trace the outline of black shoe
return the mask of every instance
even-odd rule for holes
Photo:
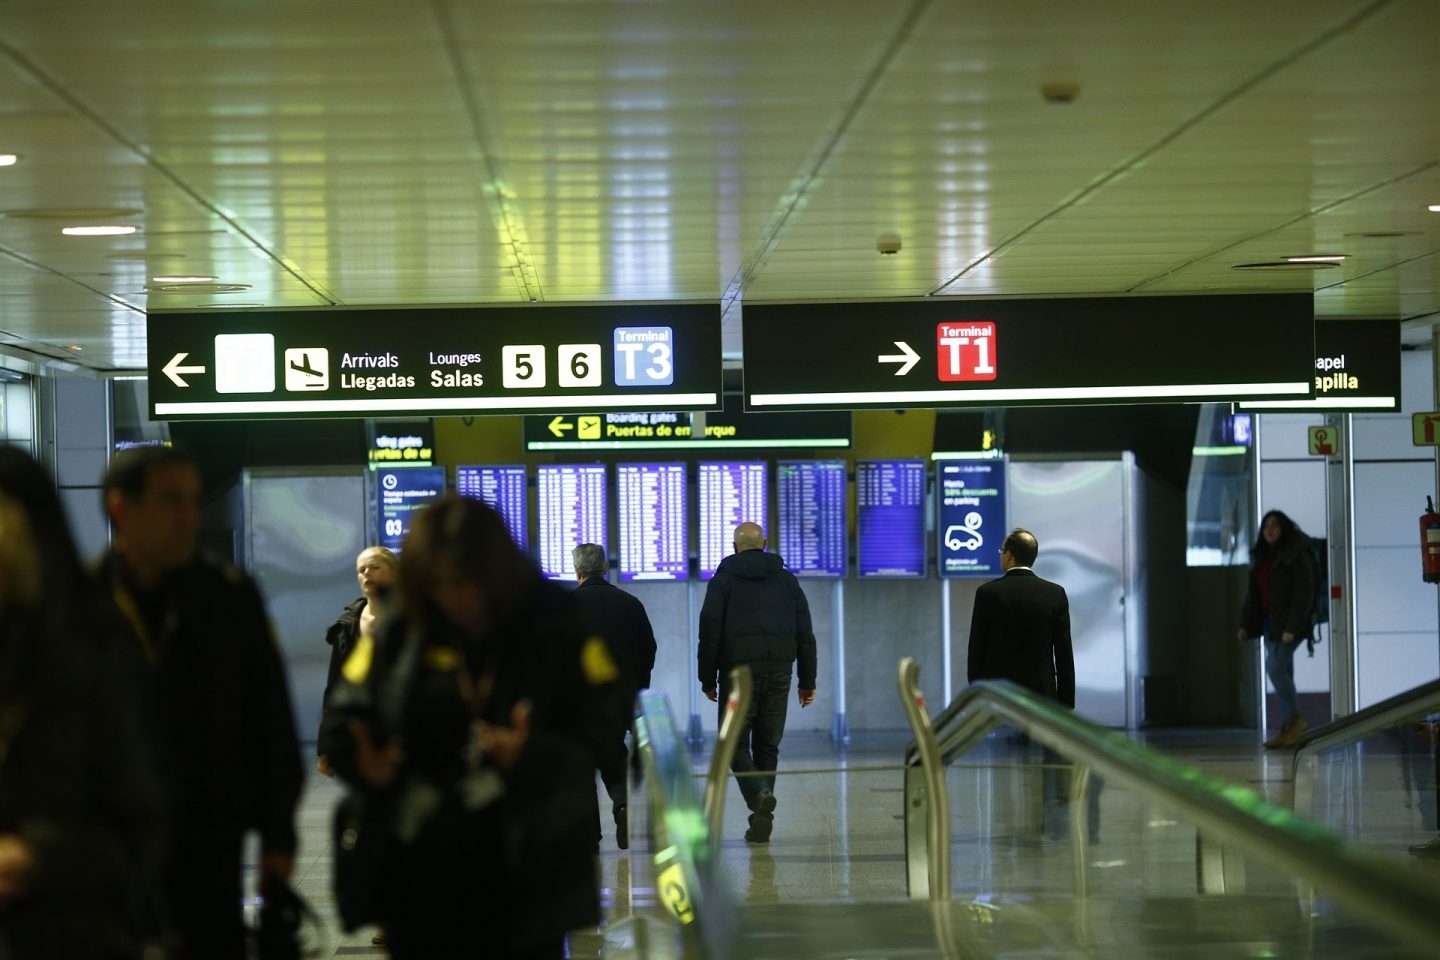
[[[620,806],[614,810],[614,817],[616,828],[616,841],[618,849],[625,850],[629,848],[628,825],[628,810],[626,806]]]
[[[766,813],[756,813],[751,815],[749,819],[750,826],[744,835],[745,841],[753,843],[767,843],[773,830],[773,815]]]
[[[765,791],[759,795],[753,809],[756,814],[761,814],[768,817],[773,815],[777,805],[776,797],[769,791]]]

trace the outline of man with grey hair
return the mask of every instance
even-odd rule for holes
[[[653,629],[644,606],[638,599],[606,581],[608,562],[604,546],[585,542],[575,547],[571,554],[579,585],[573,594],[586,635],[601,637],[609,647],[621,674],[620,682],[632,706],[637,692],[649,687],[657,650]],[[600,775],[612,803],[617,845],[620,849],[628,849],[628,814],[625,790],[625,770],[628,751],[624,740],[629,727],[628,716],[624,726],[615,732],[608,755],[600,758]]]
[[[802,709],[814,702],[816,681],[816,646],[807,598],[780,556],[765,552],[766,539],[762,528],[751,521],[738,525],[734,535],[735,553],[723,559],[708,587],[699,621],[699,680],[706,697],[723,705],[728,695],[729,669],[745,663],[753,674],[753,694],[730,768],[738,775],[759,772],[770,775],[736,777],[750,812],[746,841],[756,843],[769,842],[776,802],[773,792],[779,747],[784,729],[792,673],[798,673],[797,700]]]

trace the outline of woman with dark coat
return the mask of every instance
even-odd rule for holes
[[[142,942],[156,932],[160,906],[151,898],[158,886],[160,796],[144,741],[135,695],[139,669],[98,611],[104,609],[78,558],[50,478],[31,458],[13,448],[0,447],[0,956],[17,959],[116,960],[141,956]]]
[[[1293,661],[1298,645],[1313,636],[1315,573],[1309,539],[1287,515],[1273,509],[1263,517],[1259,534],[1253,547],[1247,595],[1244,603],[1239,638],[1242,642],[1256,636],[1263,637],[1266,654],[1266,671],[1279,701],[1281,726],[1276,735],[1263,743],[1266,748],[1293,747],[1308,725],[1298,708]]]
[[[328,777],[333,775],[326,756],[327,746],[324,741],[325,719],[331,692],[335,686],[341,668],[361,635],[373,635],[384,610],[385,603],[395,583],[399,561],[395,553],[386,547],[372,546],[362,550],[356,559],[356,578],[363,595],[345,607],[338,619],[326,632],[325,641],[331,648],[326,686],[322,700],[320,734],[317,738],[317,771]]]
[[[399,608],[373,639],[362,636],[342,669],[327,723],[332,767],[358,791],[369,809],[387,810],[383,867],[372,872],[375,888],[357,899],[341,864],[337,864],[337,896],[346,924],[380,922],[395,960],[472,957],[557,960],[564,955],[564,933],[599,922],[594,771],[625,705],[617,668],[602,639],[584,636],[567,590],[546,581],[514,544],[499,513],[477,500],[446,495],[417,515],[400,559]],[[348,901],[378,903],[370,916],[345,915]]]

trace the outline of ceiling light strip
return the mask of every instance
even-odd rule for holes
[[[949,404],[957,402],[984,404],[1033,401],[1098,400],[1196,399],[1222,397],[1228,394],[1280,396],[1304,393],[1311,387],[1307,381],[1267,383],[1158,385],[1138,386],[985,389],[959,391],[943,390],[859,391],[816,393],[751,394],[747,402],[753,407],[813,404],[817,405],[916,404]]]
[[[519,206],[512,197],[513,191],[496,157],[498,152],[493,146],[488,123],[475,95],[477,85],[470,77],[459,41],[459,32],[444,0],[433,0],[431,5],[437,24],[441,42],[456,80],[459,96],[470,124],[483,172],[486,203],[493,221],[514,261],[511,269],[521,297],[535,303],[543,300],[544,294],[529,251],[528,233]]]
[[[190,416],[246,414],[354,413],[358,415],[382,416],[400,412],[513,410],[518,409],[550,411],[579,402],[590,407],[612,405],[629,408],[658,408],[670,410],[678,406],[719,406],[719,398],[714,392],[642,397],[619,395],[572,397],[410,398],[379,400],[372,398],[346,399],[198,401],[155,402],[155,416]]]
[[[727,315],[735,301],[741,298],[769,256],[791,216],[808,202],[813,188],[819,182],[826,166],[910,38],[933,0],[914,0],[899,27],[866,75],[855,94],[851,96],[834,126],[808,157],[812,157],[794,177],[736,273],[721,295],[722,318]]]

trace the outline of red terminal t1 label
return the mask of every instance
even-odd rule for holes
[[[997,375],[997,355],[996,324],[992,322],[976,322],[954,323],[946,322],[937,325],[938,378],[943,382],[966,381],[994,381]]]

